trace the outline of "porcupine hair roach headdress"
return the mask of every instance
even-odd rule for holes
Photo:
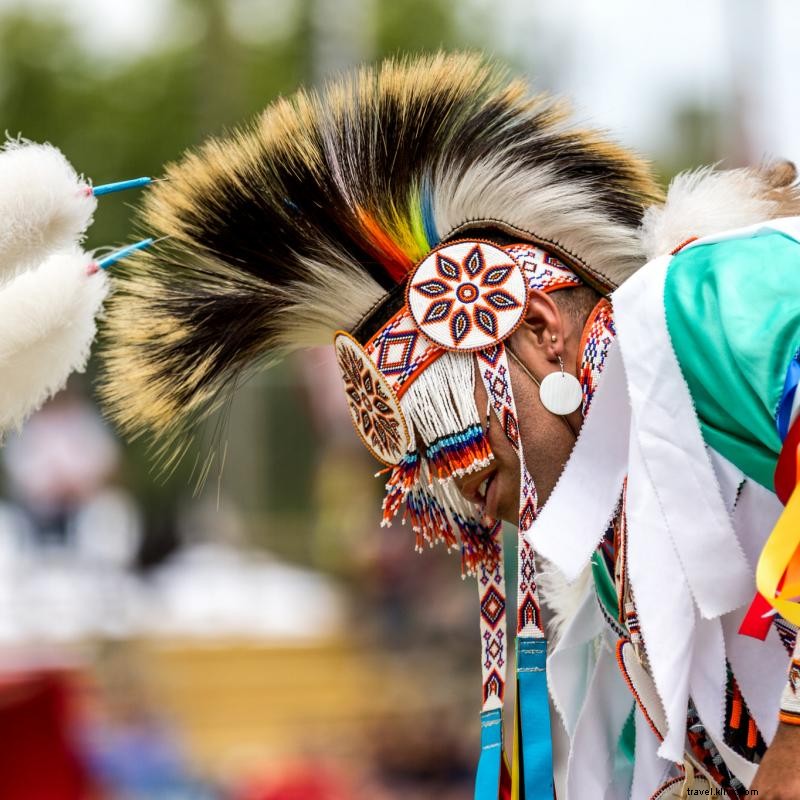
[[[529,96],[525,85],[475,55],[443,55],[385,62],[377,69],[363,69],[315,93],[302,92],[275,102],[249,127],[225,139],[211,141],[167,169],[165,181],[148,190],[141,218],[149,233],[164,239],[120,271],[108,314],[104,398],[124,430],[172,435],[209,411],[246,370],[300,347],[328,343],[338,330],[337,351],[357,428],[372,452],[393,467],[385,509],[389,518],[404,500],[418,537],[455,544],[459,532],[469,567],[483,555],[482,531],[471,506],[453,492],[451,476],[479,468],[491,458],[472,395],[475,377],[471,355],[429,339],[407,320],[391,328],[392,320],[409,304],[405,289],[416,266],[440,244],[468,237],[470,229],[496,229],[533,247],[511,259],[537,261],[545,274],[566,263],[585,281],[603,291],[617,285],[644,261],[636,231],[644,208],[658,196],[645,164],[595,132],[571,127],[563,104],[543,96]],[[473,320],[456,316],[444,297],[431,318],[450,326],[464,350],[476,350],[501,331],[509,305],[507,254],[488,244],[462,252],[464,268],[482,268],[492,293],[484,312]]]

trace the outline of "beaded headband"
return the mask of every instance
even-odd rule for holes
[[[405,501],[406,514],[417,535],[417,548],[443,541],[449,548],[461,546],[464,571],[473,574],[480,563],[492,564],[496,551],[494,536],[500,524],[485,520],[483,514],[459,494],[451,479],[485,468],[493,457],[474,398],[476,363],[492,404],[512,445],[519,450],[518,427],[502,344],[523,321],[530,289],[549,292],[583,283],[562,261],[531,243],[500,246],[480,239],[451,242],[432,250],[411,273],[401,297],[393,292],[350,332],[337,331],[334,343],[354,427],[372,454],[389,467],[383,524],[389,524]],[[528,479],[528,502],[521,507],[520,524],[528,528],[535,514],[535,489]]]

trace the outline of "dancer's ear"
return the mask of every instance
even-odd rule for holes
[[[529,292],[528,304],[524,320],[509,341],[514,352],[534,375],[542,377],[553,370],[553,365],[558,363],[559,356],[563,357],[565,342],[565,323],[560,309],[549,294],[532,288]]]

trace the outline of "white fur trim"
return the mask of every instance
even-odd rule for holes
[[[542,601],[549,613],[544,620],[548,638],[552,646],[558,643],[564,631],[583,603],[588,593],[594,591],[593,587],[591,566],[587,565],[572,582],[568,582],[565,576],[554,564],[537,556],[536,561],[537,568],[536,579]]]
[[[97,204],[96,198],[90,193],[88,184],[81,179],[61,152],[51,145],[31,143],[23,140],[9,140],[0,151],[0,282],[40,262],[51,253],[73,247],[78,244],[90,223]]]
[[[0,432],[20,426],[26,417],[62,388],[73,371],[84,371],[96,330],[95,319],[106,295],[108,282],[105,273],[87,274],[90,257],[76,249],[70,253],[51,256],[37,268],[21,274],[0,289]]]
[[[718,171],[710,167],[682,173],[675,177],[669,187],[665,204],[652,206],[645,211],[641,228],[641,239],[648,261],[668,253],[693,236],[700,238],[731,229],[747,226],[775,216],[777,203],[763,198],[764,184],[753,171],[745,169]]]

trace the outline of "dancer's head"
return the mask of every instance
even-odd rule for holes
[[[646,164],[598,132],[574,127],[562,103],[528,92],[522,81],[509,81],[503,71],[472,55],[439,55],[360,70],[317,93],[302,92],[272,104],[252,126],[226,139],[212,141],[167,169],[166,179],[149,190],[142,219],[150,232],[166,238],[124,270],[110,308],[104,397],[128,431],[173,435],[207,412],[248,369],[302,347],[334,340],[356,429],[371,451],[387,465],[386,519],[403,505],[421,540],[462,544],[468,569],[492,553],[493,522],[484,511],[529,525],[540,501],[550,493],[580,426],[580,408],[559,416],[541,406],[536,381],[562,370],[581,379],[585,405],[592,386],[583,357],[590,329],[603,327],[601,298],[645,261],[637,231],[645,206],[659,196]],[[475,478],[495,474],[487,510]],[[520,461],[532,473],[520,499]]]

